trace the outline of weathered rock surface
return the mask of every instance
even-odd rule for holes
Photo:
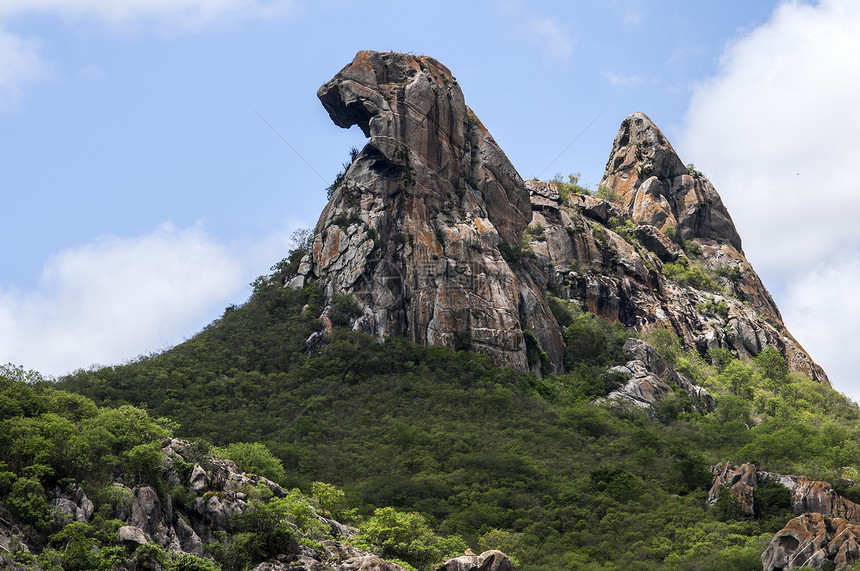
[[[661,260],[651,262],[657,267],[682,255],[665,240],[667,232],[675,234],[676,238],[697,244],[701,254],[691,256],[693,260],[724,275],[718,283],[731,295],[714,294],[710,297],[729,306],[725,316],[705,315],[697,308],[709,294],[670,287],[661,274],[655,288],[660,304],[650,303],[641,327],[651,329],[658,327],[674,330],[688,345],[700,348],[725,347],[740,355],[754,355],[767,347],[775,347],[785,355],[791,368],[826,384],[828,378],[784,327],[780,313],[767,290],[743,254],[741,240],[719,195],[707,178],[693,168],[685,166],[659,128],[644,113],[635,113],[624,120],[615,139],[601,184],[613,190],[619,198],[613,203],[624,211],[624,218],[633,222],[642,244]]]
[[[168,438],[162,441],[162,477],[165,485],[186,488],[189,493],[175,506],[172,494],[159,494],[154,485],[142,484],[130,488],[117,481],[105,491],[108,500],[99,507],[100,513],[109,508],[104,514],[123,523],[114,539],[132,554],[140,545],[155,544],[169,552],[189,554],[204,558],[212,557],[204,546],[218,540],[218,532],[232,533],[231,519],[253,506],[247,495],[259,492],[264,485],[275,497],[285,497],[290,494],[277,483],[255,474],[242,473],[232,461],[202,453],[187,441]],[[343,540],[359,533],[357,529],[318,514],[310,507],[311,515],[329,530],[328,539],[314,538],[315,548],[299,544],[290,552],[277,555],[274,559],[257,565],[255,571],[405,571],[402,566],[386,560],[374,553],[353,547]],[[56,488],[49,495],[51,504],[66,525],[76,522],[91,523],[95,507],[79,486],[73,484],[64,489]],[[0,517],[0,568],[25,569],[5,555],[17,551],[27,551],[22,532],[14,523]],[[141,568],[134,556],[114,567],[118,571]],[[511,567],[487,564],[486,570],[508,571]],[[494,551],[497,562],[509,561],[506,555]],[[297,540],[304,538],[300,529],[294,526],[292,532]]]
[[[442,565],[438,567],[438,571],[515,571],[515,567],[508,556],[502,552],[497,550],[491,550],[483,552],[479,555],[465,555],[448,560]]]
[[[543,273],[528,259],[509,265],[501,255],[506,245],[519,245],[532,213],[528,189],[490,134],[465,103],[461,89],[449,69],[430,57],[364,51],[319,90],[318,96],[336,124],[345,127],[357,124],[370,139],[348,170],[316,225],[313,251],[303,263],[297,285],[310,278],[321,280],[329,294],[351,293],[366,311],[357,327],[383,335],[402,335],[420,344],[455,346],[455,340],[468,340],[474,350],[490,355],[496,363],[522,369],[539,368],[560,372],[562,365],[562,342],[559,328],[547,305]],[[528,363],[525,330],[532,331],[548,358],[542,363]]]
[[[830,519],[820,513],[808,513],[793,519],[781,530],[777,533],[762,556],[763,571],[784,570],[806,566],[821,570],[823,563],[829,563],[837,568],[843,568],[860,560],[860,527],[842,518]]]
[[[685,166],[663,134],[642,112],[625,119],[614,141],[601,185],[607,189],[600,197],[580,194],[561,197],[556,184],[522,180],[483,124],[468,107],[452,73],[433,58],[364,50],[317,93],[337,126],[358,125],[370,139],[349,166],[316,225],[313,247],[289,282],[294,288],[314,279],[325,288],[329,300],[341,292],[354,296],[363,312],[351,325],[381,335],[402,335],[416,343],[470,348],[490,356],[498,365],[552,372],[563,370],[561,329],[548,308],[549,294],[575,301],[581,308],[640,331],[666,329],[678,335],[688,349],[727,348],[740,357],[750,357],[771,346],[785,355],[790,368],[826,384],[827,377],[785,328],[774,301],[743,255],[741,240],[717,191],[701,173]],[[667,278],[661,270],[667,262],[700,266],[712,275],[710,285],[686,285]],[[527,351],[534,338],[542,351]],[[662,390],[656,385],[642,388],[645,393]],[[321,316],[329,326],[330,305]],[[539,363],[527,361],[536,354],[544,354]]]
[[[723,488],[729,488],[731,495],[741,503],[745,513],[752,516],[755,490],[759,480],[764,480],[784,486],[792,493],[792,510],[796,513],[808,512],[821,514],[825,516],[843,518],[853,524],[860,524],[860,505],[839,495],[828,482],[811,480],[804,476],[783,475],[759,470],[751,463],[734,466],[728,463],[711,467],[715,477],[708,496],[708,503],[713,505],[718,500],[720,492]]]
[[[727,348],[739,356],[754,356],[767,347],[774,347],[785,356],[790,368],[826,384],[827,377],[785,328],[777,307],[742,252],[741,241],[716,190],[700,172],[685,167],[663,134],[644,114],[636,113],[624,120],[614,143],[601,185],[617,197],[611,201],[592,196],[572,195],[565,202],[546,189],[547,183],[527,181],[533,208],[532,224],[540,226],[544,232],[529,237],[529,245],[547,272],[547,281],[555,295],[578,302],[582,308],[640,331],[666,329],[678,335],[686,346],[703,352],[710,348]],[[676,283],[661,272],[664,264],[677,262],[700,266],[712,275],[714,287],[706,288]]]
[[[636,406],[644,408],[650,407],[658,401],[674,393],[672,387],[666,383],[671,383],[688,393],[693,400],[697,409],[707,413],[715,409],[716,403],[714,398],[704,389],[694,384],[665,361],[653,347],[640,339],[629,338],[623,348],[624,356],[630,360],[624,365],[613,367],[611,370],[627,375],[629,379],[623,386],[609,393],[607,400],[621,402],[628,402]]]

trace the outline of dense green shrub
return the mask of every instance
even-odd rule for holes
[[[690,262],[688,258],[684,257],[680,257],[676,262],[665,262],[662,267],[662,272],[666,277],[675,281],[682,285],[692,286],[698,289],[710,291],[720,291],[720,286],[707,272],[698,262]]]
[[[245,472],[258,474],[276,482],[285,481],[285,472],[282,461],[274,456],[265,444],[259,443],[234,442],[223,448],[216,448],[212,451],[214,455],[233,460],[239,469]]]

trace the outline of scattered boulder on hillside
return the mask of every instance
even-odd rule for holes
[[[490,550],[484,552],[479,555],[472,554],[460,556],[449,560],[437,567],[437,571],[516,571],[513,563],[505,553],[497,550]]]
[[[749,462],[739,466],[732,466],[728,461],[724,467],[718,465],[711,468],[712,473],[716,474],[708,495],[708,503],[713,506],[718,501],[721,491],[726,488],[730,489],[730,494],[739,504],[743,513],[751,517],[754,513],[754,492],[757,481],[757,471],[755,466]]]
[[[785,527],[776,534],[761,557],[764,571],[778,571],[807,566],[817,570],[821,569],[825,563],[829,563],[832,569],[837,568],[841,569],[860,561],[860,526],[838,517],[831,519],[819,513],[807,513],[790,520]]]
[[[626,364],[614,367],[610,370],[627,375],[629,380],[621,387],[609,393],[606,399],[610,401],[627,402],[639,407],[647,408],[674,393],[670,383],[687,392],[699,410],[706,412],[714,410],[716,404],[714,398],[704,389],[694,384],[668,364],[652,346],[637,338],[629,338],[623,348],[624,356],[630,360]]]
[[[860,505],[838,494],[829,482],[812,480],[804,476],[783,475],[776,473],[757,470],[754,464],[748,463],[736,466],[728,462],[724,465],[716,465],[710,469],[715,475],[708,497],[708,503],[713,505],[718,501],[721,490],[728,488],[732,497],[738,501],[747,515],[753,515],[755,491],[760,481],[764,480],[771,484],[778,484],[788,489],[791,494],[792,510],[796,513],[808,512],[821,514],[825,516],[843,518],[853,524],[860,524]]]

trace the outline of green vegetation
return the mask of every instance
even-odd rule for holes
[[[636,225],[629,219],[622,221],[615,217],[610,217],[607,223],[608,227],[617,234],[621,236],[624,240],[631,244],[636,244],[637,240],[635,235]]]
[[[557,172],[549,181],[555,184],[558,190],[561,204],[569,205],[571,195],[579,194],[584,195],[590,195],[591,193],[587,188],[583,187],[578,184],[581,176],[580,172],[568,174],[568,182],[563,181],[561,172]]]
[[[700,263],[691,261],[686,257],[679,257],[676,262],[667,262],[662,265],[662,273],[668,278],[677,282],[681,285],[694,287],[698,289],[707,291],[718,292],[722,289],[716,281],[705,269]]]
[[[776,351],[764,351],[754,362],[739,361],[723,350],[712,350],[707,358],[683,350],[677,338],[664,331],[651,333],[647,339],[675,366],[718,396],[717,411],[705,415],[696,412],[686,393],[678,392],[658,406],[653,417],[640,410],[590,404],[624,383],[624,377],[607,369],[624,361],[620,348],[630,333],[556,298],[549,303],[564,330],[566,374],[542,378],[491,366],[487,358],[464,351],[414,346],[399,338],[378,339],[337,326],[319,353],[304,354],[304,340],[316,329],[321,295],[311,286],[299,291],[273,286],[264,278],[247,304],[231,310],[197,336],[167,352],[118,367],[79,372],[62,380],[60,385],[116,407],[137,405],[179,422],[179,434],[207,439],[228,450],[231,443],[261,442],[284,467],[283,484],[308,491],[321,510],[358,522],[362,542],[419,569],[467,546],[504,548],[520,562],[522,569],[751,569],[773,533],[790,518],[778,489],[764,493],[756,517],[746,519],[725,502],[710,510],[703,501],[711,479],[706,467],[726,460],[756,462],[761,468],[838,481],[844,467],[860,463],[857,407],[830,389],[786,372]],[[231,539],[224,538],[223,561],[253,549],[271,549],[245,541],[240,525]],[[398,534],[405,528],[413,531],[409,543]],[[533,335],[534,359],[542,359]]]
[[[697,310],[707,315],[720,317],[724,320],[728,318],[729,309],[727,304],[723,301],[716,301],[712,299],[709,299],[704,302],[697,305]]]
[[[528,240],[533,238],[539,241],[546,241],[545,231],[544,227],[540,223],[534,222],[527,226],[524,232],[524,240]]]
[[[285,472],[282,462],[271,454],[269,450],[265,445],[258,443],[233,442],[224,448],[216,448],[211,451],[214,455],[234,461],[239,469],[245,472],[257,474],[277,482],[285,480]]]
[[[652,415],[638,408],[594,403],[627,381],[609,368],[624,363],[622,347],[631,332],[551,296],[549,306],[563,331],[566,374],[542,377],[492,366],[487,357],[471,353],[471,331],[459,332],[453,349],[415,346],[398,337],[381,340],[347,328],[358,307],[350,296],[334,297],[329,314],[335,329],[311,352],[304,341],[319,330],[324,297],[312,284],[299,291],[281,286],[293,255],[256,282],[249,302],[227,308],[222,317],[191,339],[170,350],[120,366],[78,371],[52,384],[21,368],[5,367],[0,374],[0,504],[23,527],[33,554],[15,553],[18,561],[48,569],[109,569],[119,560],[155,561],[165,569],[214,569],[212,561],[169,554],[150,544],[132,553],[116,545],[116,512],[131,500],[110,482],[149,482],[180,506],[192,495],[183,485],[172,489],[161,480],[160,439],[170,433],[198,440],[197,463],[214,443],[216,452],[291,489],[286,498],[274,498],[266,486],[246,490],[252,509],[230,520],[230,529],[208,547],[219,569],[247,569],[278,553],[318,544],[329,537],[312,510],[355,524],[361,533],[352,542],[422,571],[466,549],[500,548],[515,558],[522,570],[553,569],[754,569],[769,539],[791,516],[784,488],[762,484],[753,517],[745,517],[725,493],[713,509],[705,506],[710,464],[752,461],[765,470],[802,474],[836,483],[860,466],[858,407],[834,390],[791,373],[779,352],[767,348],[751,361],[740,361],[724,349],[710,349],[706,355],[685,351],[676,337],[663,330],[643,336],[675,367],[717,397],[717,410],[703,415],[680,389],[657,405]],[[48,505],[48,491],[78,482],[97,505],[92,522],[62,527]],[[715,288],[713,277],[683,257],[665,275],[701,289]],[[544,364],[547,358],[534,333],[524,331],[530,362]],[[709,299],[701,309],[721,316],[725,304]],[[518,262],[527,253],[506,244],[502,253]],[[860,487],[841,484],[844,494],[860,498]],[[193,464],[177,466],[187,476]]]
[[[596,197],[611,202],[615,202],[620,199],[620,195],[615,192],[614,190],[609,187],[601,185],[595,194]]]
[[[336,175],[334,180],[331,185],[326,188],[327,198],[330,201],[335,192],[341,185],[348,169],[357,158],[360,152],[356,147],[351,147],[349,153],[349,160],[342,164],[342,168]]]

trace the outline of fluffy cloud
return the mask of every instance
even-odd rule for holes
[[[535,43],[542,46],[551,57],[559,59],[568,59],[573,53],[573,45],[570,38],[558,25],[553,19],[544,17],[530,19],[526,26],[526,31],[530,39]]]
[[[711,178],[727,205],[744,240],[745,251],[777,298],[790,330],[826,370],[837,388],[860,398],[860,383],[856,382],[849,346],[853,325],[860,317],[860,305],[852,302],[860,274],[860,237],[855,215],[860,207],[860,186],[854,170],[860,151],[860,113],[856,112],[860,94],[860,77],[854,71],[860,63],[860,5],[852,0],[822,0],[814,5],[791,1],[781,4],[767,22],[726,49],[719,73],[694,91],[678,147],[684,159],[693,162]]]
[[[39,79],[45,73],[45,67],[37,52],[37,46],[35,42],[25,40],[0,28],[0,103],[6,103],[17,98],[22,85]]]
[[[822,0],[816,7],[791,1],[778,7],[770,21],[727,49],[719,74],[699,87],[693,96],[679,146],[686,160],[693,161],[710,176],[728,205],[744,239],[746,250],[761,272],[780,280],[790,277],[798,266],[807,267],[822,259],[854,251],[860,244],[860,234],[856,230],[855,213],[860,206],[860,195],[854,165],[860,153],[860,113],[856,113],[860,95],[860,77],[854,71],[860,61],[860,4],[850,0]]]
[[[258,266],[264,256],[283,255],[287,237],[279,235],[247,248],[234,248],[220,244],[200,228],[178,229],[166,224],[151,234],[134,238],[104,237],[93,243],[59,252],[45,265],[39,289],[29,292],[0,292],[0,362],[11,362],[49,374],[60,374],[96,363],[115,363],[177,342],[199,330],[231,302],[240,302],[247,295],[246,284],[260,271]],[[262,263],[269,265],[274,257]]]
[[[855,294],[860,278],[860,255],[835,263],[818,265],[811,271],[801,276],[790,284],[782,302],[781,307],[786,323],[793,334],[803,341],[804,346],[826,371],[837,389],[843,391],[856,401],[860,402],[860,384],[853,382],[857,375],[857,368],[851,347],[855,344],[856,325],[860,320],[860,298]]]
[[[150,19],[162,21],[175,25],[201,25],[221,18],[250,17],[268,17],[284,15],[296,10],[295,0],[39,0],[4,0],[0,5],[0,17],[29,12],[36,12],[56,14],[66,17],[93,17],[114,24],[119,24],[141,19]]]

